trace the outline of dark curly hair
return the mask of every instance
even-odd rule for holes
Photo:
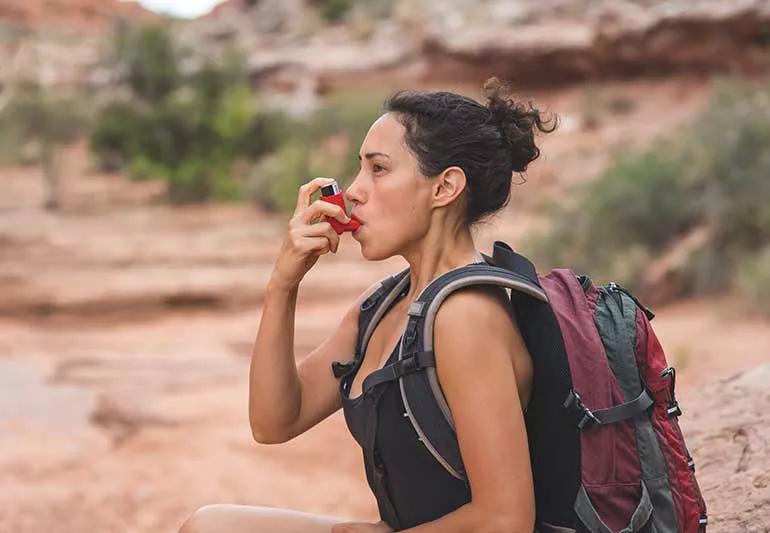
[[[457,166],[465,172],[467,180],[464,199],[465,223],[471,226],[492,215],[509,203],[513,173],[523,173],[531,162],[541,155],[534,138],[536,131],[551,133],[560,123],[556,114],[546,121],[530,100],[527,104],[510,99],[508,88],[496,78],[490,78],[484,85],[487,95],[486,106],[468,97],[449,92],[413,91],[399,91],[388,98],[383,105],[384,112],[393,112],[406,129],[405,142],[418,160],[421,173],[428,177],[436,176],[450,166]]]

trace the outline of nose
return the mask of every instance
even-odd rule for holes
[[[365,200],[364,196],[361,190],[359,181],[356,177],[350,185],[346,189],[343,193],[344,198],[349,201],[355,204],[363,203]]]

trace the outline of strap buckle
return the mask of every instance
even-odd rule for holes
[[[578,393],[572,388],[563,404],[564,408],[576,411],[583,415],[577,425],[577,426],[580,431],[589,430],[601,425],[601,421],[596,417],[590,409],[586,407]]]
[[[411,373],[416,371],[421,368],[416,354],[403,358],[397,363],[400,366],[399,373],[403,375]]]
[[[355,360],[347,363],[343,363],[339,361],[334,361],[331,366],[335,378],[341,378],[347,374],[352,369],[355,364]]]
[[[681,409],[675,397],[675,388],[676,372],[674,367],[666,367],[660,374],[660,378],[669,380],[669,384],[666,396],[667,410],[668,417],[678,417],[682,415]]]
[[[676,400],[674,400],[668,404],[667,413],[669,417],[680,417],[682,414],[681,408]]]
[[[588,409],[586,408],[583,418],[579,421],[577,426],[580,431],[590,430],[602,424],[597,417]]]

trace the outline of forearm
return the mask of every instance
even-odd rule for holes
[[[510,513],[492,512],[470,502],[447,514],[435,520],[401,531],[405,533],[532,533],[534,527],[526,516],[512,517]]]
[[[284,286],[271,280],[266,289],[261,320],[252,353],[249,382],[249,415],[251,427],[255,437],[270,440],[279,437],[280,433],[294,421],[298,415],[301,403],[301,389],[294,354],[294,334],[295,316],[298,286]]]

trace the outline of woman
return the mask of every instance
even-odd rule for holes
[[[523,172],[540,153],[534,141],[536,131],[553,132],[538,110],[508,98],[495,78],[486,83],[487,105],[449,92],[399,92],[385,102],[384,113],[371,127],[360,149],[361,170],[344,194],[353,207],[351,213],[362,225],[353,235],[366,259],[374,261],[400,255],[410,264],[407,288],[376,325],[358,370],[336,379],[329,368],[335,360],[352,361],[357,339],[359,307],[380,284],[376,282],[353,303],[332,335],[296,365],[293,355],[293,326],[298,285],[322,254],[338,251],[339,237],[323,216],[349,222],[342,208],[320,200],[310,203],[311,194],[332,180],[319,177],[300,187],[297,206],[266,291],[263,313],[252,356],[250,375],[250,422],[254,438],[261,443],[281,443],[299,435],[342,407],[351,433],[359,440],[361,425],[375,415],[378,459],[387,473],[387,496],[375,492],[382,520],[373,524],[272,508],[220,505],[202,507],[183,526],[181,532],[387,533],[392,531],[429,532],[532,532],[534,523],[533,484],[523,415],[532,389],[532,363],[512,315],[505,288],[485,286],[466,287],[451,294],[442,304],[435,318],[434,345],[438,378],[455,421],[457,436],[468,482],[450,476],[423,447],[403,413],[397,382],[379,384],[375,401],[362,401],[362,382],[367,375],[392,361],[406,323],[408,306],[431,281],[447,271],[483,261],[471,235],[471,228],[509,203],[512,174]]]

